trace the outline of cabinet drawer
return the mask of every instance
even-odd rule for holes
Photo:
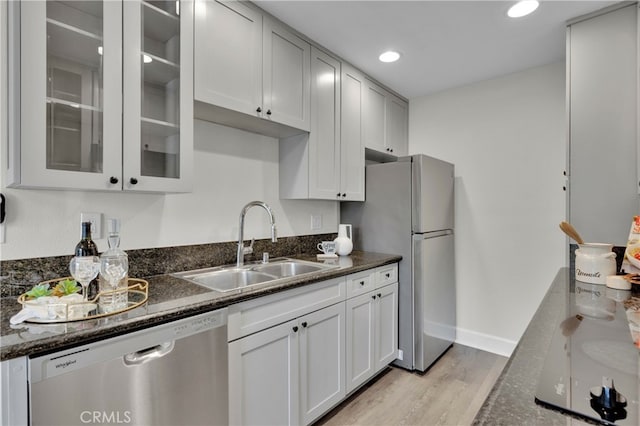
[[[374,270],[370,270],[358,273],[347,276],[346,281],[347,292],[346,297],[349,298],[363,294],[375,288],[375,278],[376,276]]]
[[[386,266],[382,267],[376,269],[376,289],[381,287],[398,281],[398,265],[396,264]]]
[[[229,342],[237,339],[317,310],[345,300],[345,278],[341,277],[319,283],[290,290],[230,306],[228,317],[228,336]]]

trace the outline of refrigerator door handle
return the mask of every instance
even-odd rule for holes
[[[418,233],[413,233],[412,238],[414,240],[421,240],[440,237],[453,234],[453,230],[449,229],[445,230],[435,231],[430,232]]]

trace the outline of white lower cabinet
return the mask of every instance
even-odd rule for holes
[[[346,394],[345,384],[345,305],[343,302],[308,315],[299,319],[300,327],[299,351],[300,359],[300,403],[302,424],[309,424],[343,399]]]
[[[229,343],[229,420],[231,425],[287,425],[298,424],[299,415],[297,399],[299,394],[298,385],[298,346],[299,334],[295,331],[298,321],[293,320]]]
[[[26,356],[7,360],[0,362],[0,425],[27,425],[29,416],[28,411],[29,398],[27,365],[28,361]]]
[[[309,424],[341,400],[345,395],[344,373],[345,369],[344,301],[323,309],[229,343],[230,405],[230,425],[286,425]]]
[[[234,425],[308,425],[337,405],[353,390],[366,382],[397,357],[398,300],[397,265],[393,264],[244,302],[229,307],[229,422]]]
[[[397,358],[398,352],[398,282],[378,289],[375,295],[376,297],[375,335],[376,339],[375,352],[375,366],[376,372],[383,368]]]
[[[346,366],[347,382],[347,393],[351,392],[367,382],[373,375],[397,358],[398,338],[398,310],[398,286],[397,282],[346,300],[347,347],[347,362]]]

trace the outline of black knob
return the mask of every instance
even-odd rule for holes
[[[567,176],[567,174],[566,169],[564,172],[563,170],[563,175],[566,176]]]
[[[256,110],[256,112],[261,113],[262,111],[261,107],[258,107]]]
[[[298,331],[298,327],[296,326],[294,326],[293,329],[294,332],[297,332]]]
[[[563,191],[566,191],[566,186],[563,186]]]
[[[268,110],[267,110],[266,114],[269,115],[273,114],[272,113],[270,109]]]
[[[111,176],[109,180],[110,183],[112,184],[116,184],[120,181],[119,180],[117,177],[113,176]]]
[[[387,273],[385,274],[386,278],[390,278],[390,273]]]
[[[366,281],[360,281],[360,285],[363,286],[364,286],[365,282]]]
[[[388,148],[386,148],[386,151],[388,152],[391,150]]]
[[[376,295],[372,295],[372,298],[375,299],[376,299]]]
[[[342,197],[346,197],[346,193],[344,193],[343,192]]]
[[[306,328],[307,326],[307,322],[303,322],[301,323],[302,327]]]
[[[138,182],[137,178],[133,177],[131,178],[130,179],[130,184],[132,185],[136,185]]]
[[[381,296],[381,293],[378,293],[377,297],[378,295],[378,298],[381,298],[382,294]]]
[[[393,149],[391,147],[390,152],[393,152]]]
[[[337,193],[337,197],[340,197],[342,195],[339,193]]]

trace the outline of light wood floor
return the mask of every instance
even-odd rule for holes
[[[315,426],[322,425],[330,426],[343,425],[383,425],[387,426],[402,425],[423,425],[427,426],[444,425],[470,425],[507,361],[507,358],[465,346],[455,345],[424,374],[412,373],[399,368],[393,367],[386,371],[373,382],[365,386],[317,422]]]

